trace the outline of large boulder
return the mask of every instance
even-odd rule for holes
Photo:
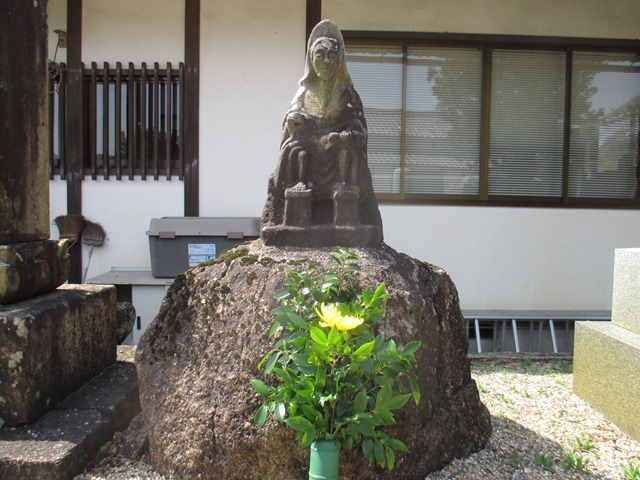
[[[262,400],[248,382],[263,375],[255,367],[271,345],[266,335],[273,321],[272,312],[277,304],[272,295],[283,285],[286,272],[314,266],[320,270],[332,263],[328,249],[266,247],[258,240],[228,251],[212,264],[197,267],[178,277],[164,299],[159,315],[145,333],[138,347],[136,360],[143,413],[148,430],[152,463],[161,473],[179,478],[286,479],[307,478],[309,452],[294,441],[295,432],[272,419],[261,429],[252,420]],[[356,283],[362,288],[385,282],[389,296],[386,302],[387,312],[378,326],[401,345],[413,339],[422,340],[422,347],[416,355],[422,399],[418,406],[411,402],[396,415],[398,423],[386,431],[407,444],[411,452],[398,454],[395,467],[391,473],[368,463],[358,447],[342,450],[340,464],[341,479],[421,479],[456,458],[467,456],[483,447],[491,432],[490,414],[480,400],[475,382],[471,379],[465,325],[454,284],[442,269],[409,257],[384,245],[379,249],[357,248],[362,271],[356,273]]]

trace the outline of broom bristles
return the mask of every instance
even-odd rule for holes
[[[106,233],[102,226],[99,224],[86,220],[82,234],[82,241],[85,245],[94,246],[102,246],[106,237]]]
[[[85,225],[85,220],[82,214],[69,214],[67,215],[62,215],[55,218],[54,221],[58,227],[60,239],[77,239],[80,235]]]

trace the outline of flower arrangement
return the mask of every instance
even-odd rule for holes
[[[395,451],[408,452],[407,446],[401,441],[390,437],[383,431],[384,427],[395,423],[394,411],[401,409],[411,397],[418,404],[420,397],[417,377],[412,368],[420,342],[412,341],[401,347],[382,333],[374,334],[372,327],[384,316],[384,301],[387,297],[384,284],[358,292],[354,285],[353,271],[360,270],[358,255],[343,248],[330,253],[335,263],[327,274],[319,275],[313,268],[306,272],[288,272],[284,287],[274,295],[280,304],[274,311],[275,319],[268,336],[276,342],[260,362],[257,369],[263,369],[269,385],[258,379],[251,379],[252,387],[267,400],[255,413],[255,422],[262,427],[270,414],[297,431],[297,438],[306,448],[318,440],[334,440],[340,446],[352,447],[361,443],[363,453],[368,460],[391,470],[395,462]]]

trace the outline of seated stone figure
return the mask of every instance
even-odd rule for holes
[[[280,155],[276,169],[269,179],[268,196],[263,213],[262,239],[268,245],[324,246],[340,245],[347,246],[380,246],[382,239],[381,218],[373,191],[367,160],[367,128],[361,100],[354,88],[346,67],[344,44],[339,28],[332,21],[326,20],[316,26],[309,38],[304,75],[300,81],[300,87],[284,120]]]

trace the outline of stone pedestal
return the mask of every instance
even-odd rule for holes
[[[334,206],[334,216],[333,221],[336,226],[346,226],[351,225],[355,226],[360,224],[358,200],[359,198],[358,192],[347,188],[340,188],[335,192],[333,200]]]
[[[0,306],[0,426],[13,426],[34,421],[106,367],[116,360],[116,327],[115,316],[116,294],[114,286],[82,285],[65,285],[54,291],[16,304]]]
[[[42,240],[37,241],[4,245],[0,245],[0,304],[5,304],[53,290],[60,285],[67,281],[69,274],[69,262],[65,244],[61,244],[55,240]]]
[[[284,222],[286,226],[305,227],[312,224],[312,210],[313,194],[311,189],[307,189],[301,184],[294,187],[290,188],[285,191],[285,207]]]
[[[612,310],[612,322],[576,322],[574,354],[574,392],[606,416],[634,438],[640,441],[640,350],[640,248],[616,250],[615,255]]]

